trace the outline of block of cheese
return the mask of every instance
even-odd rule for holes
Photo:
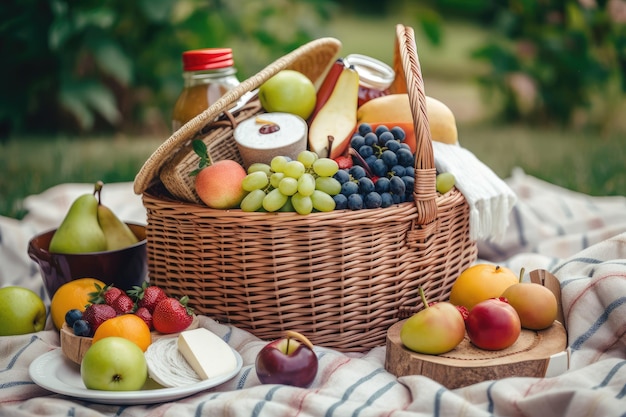
[[[234,370],[237,365],[237,360],[230,346],[218,336],[206,328],[200,327],[195,329],[181,332],[178,337],[178,349],[189,364],[202,380],[218,377]]]

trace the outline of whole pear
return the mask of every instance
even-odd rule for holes
[[[519,316],[522,327],[532,330],[541,330],[550,327],[557,318],[558,310],[558,303],[556,297],[553,292],[544,286],[536,283],[528,282],[522,282],[523,270],[520,274],[520,282],[509,287],[502,293],[502,297],[507,299],[510,305],[515,309]]]
[[[121,221],[111,209],[102,203],[101,193],[101,189],[97,191],[99,203],[97,209],[98,221],[105,235],[107,243],[107,251],[116,250],[125,248],[134,244],[139,241],[127,224]]]
[[[98,185],[95,186],[94,193],[81,195],[73,202],[64,219],[52,237],[49,247],[49,252],[58,253],[73,254],[105,251],[107,248],[107,243],[105,235],[98,221],[98,201],[95,195]]]
[[[420,295],[424,304],[425,308],[412,316],[404,323],[401,329],[400,336],[402,343],[409,349],[418,353],[431,354],[435,355],[445,353],[455,348],[464,339],[465,333],[465,323],[463,317],[457,308],[449,302],[440,302],[429,306],[422,288],[420,286]]]

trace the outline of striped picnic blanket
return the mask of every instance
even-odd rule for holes
[[[569,371],[550,378],[505,378],[451,390],[428,378],[418,375],[397,378],[384,370],[385,348],[380,346],[364,354],[346,354],[316,346],[320,367],[312,386],[306,389],[277,385],[260,385],[254,370],[254,359],[265,342],[240,329],[218,323],[201,315],[199,324],[218,334],[241,354],[244,366],[233,379],[219,386],[176,401],[150,405],[105,405],[51,393],[33,383],[28,375],[28,365],[39,356],[59,347],[59,337],[49,321],[47,331],[21,336],[0,337],[0,416],[390,416],[626,416],[626,197],[592,197],[571,192],[516,171],[507,181],[518,196],[518,203],[512,211],[509,230],[499,242],[479,242],[480,259],[507,265],[516,270],[523,265],[527,271],[541,267],[552,271],[560,281],[571,355]],[[19,284],[43,293],[37,269],[25,257],[27,239],[35,232],[51,227],[58,219],[55,203],[70,201],[90,185],[72,184],[29,198],[31,213],[22,223],[0,218],[0,285]],[[126,220],[142,221],[144,217],[140,201],[132,192],[132,184],[111,184],[107,196],[112,207]]]

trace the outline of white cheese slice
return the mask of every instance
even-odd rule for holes
[[[218,377],[232,371],[236,368],[237,362],[236,358],[230,346],[214,333],[205,328],[200,327],[195,329],[184,331],[179,334],[177,343],[178,349],[189,364],[194,370],[202,380]]]

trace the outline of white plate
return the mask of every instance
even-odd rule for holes
[[[124,405],[135,404],[148,404],[166,402],[182,398],[219,385],[235,377],[241,369],[243,361],[239,353],[232,349],[237,359],[237,366],[233,371],[225,375],[182,387],[164,388],[148,378],[145,389],[137,391],[104,391],[87,389],[82,381],[80,374],[80,367],[66,358],[60,348],[41,355],[32,362],[29,368],[30,377],[38,386],[53,392],[81,399],[99,403]]]

